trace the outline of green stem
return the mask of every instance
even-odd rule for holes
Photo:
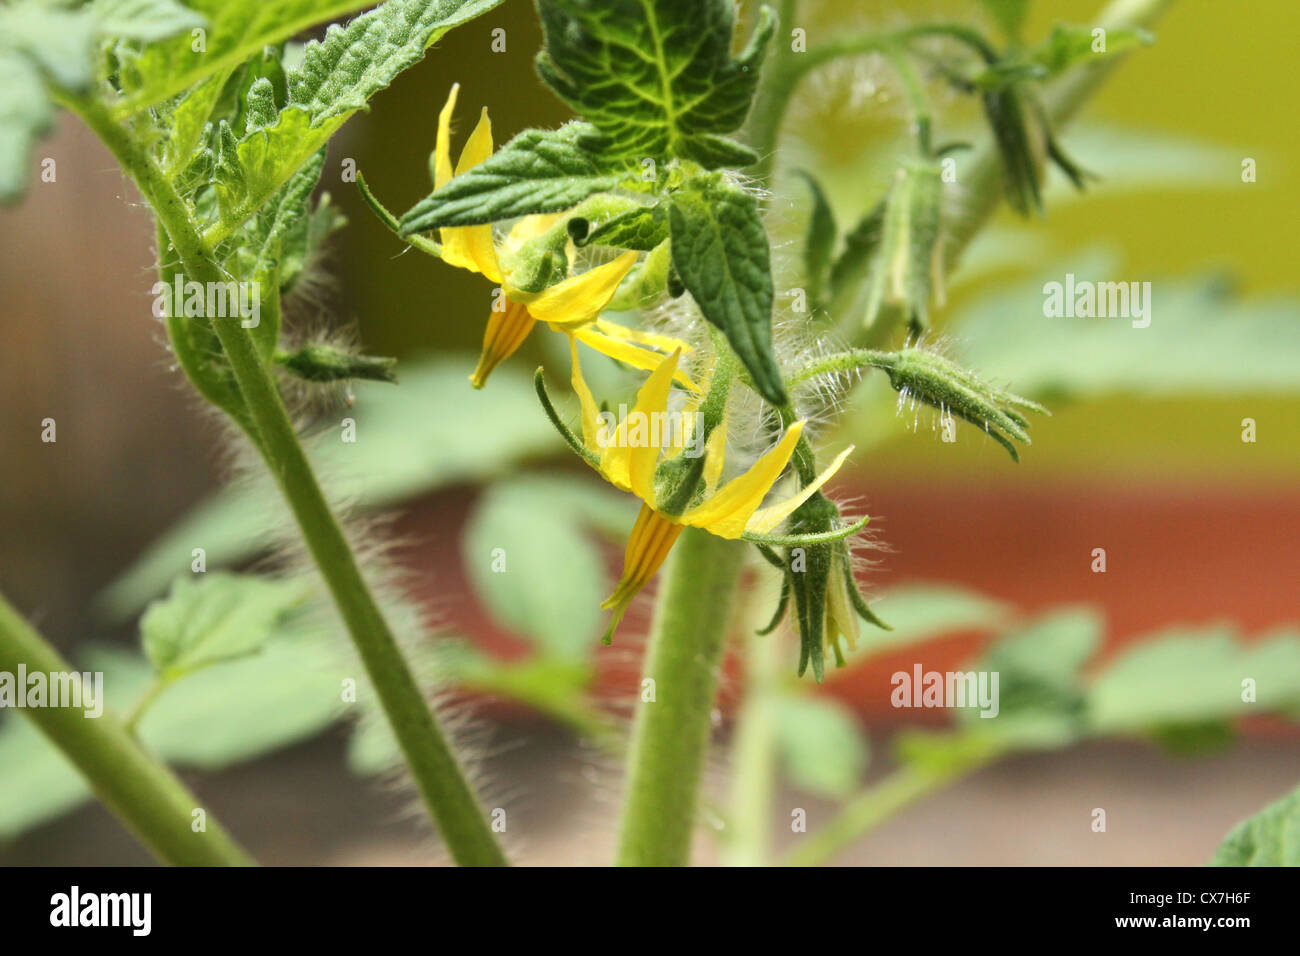
[[[744,698],[736,718],[733,742],[733,774],[731,786],[731,811],[727,825],[725,863],[730,866],[763,866],[769,861],[772,811],[777,771],[777,721],[776,704],[782,673],[785,630],[759,637],[752,632],[767,622],[753,619],[766,617],[767,601],[754,601],[751,613],[744,616],[741,638],[746,666]]]
[[[308,547],[358,651],[423,798],[454,859],[462,865],[503,865],[507,863],[464,773],[415,680],[391,630],[362,575],[353,552],[324,497],[281,398],[274,377],[262,361],[253,340],[235,319],[213,318],[213,324],[239,388],[248,419],[240,420],[258,447],[293,512]],[[169,237],[190,281],[219,282],[226,279],[200,236],[184,202],[147,150],[96,101],[79,101],[73,104],[136,182]]]
[[[194,811],[203,807],[167,767],[151,757],[110,713],[92,719],[79,708],[43,707],[23,711],[89,782],[96,795],[159,860],[172,865],[234,866],[254,863],[209,812],[203,830],[194,832]],[[73,674],[78,673],[0,595],[0,671],[14,673],[22,666],[28,673]]]
[[[627,787],[617,861],[621,866],[680,866],[688,864],[704,763],[711,734],[711,719],[726,640],[727,624],[743,557],[743,545],[691,527],[685,528],[668,562],[654,616],[643,677],[654,681],[654,700],[641,702],[635,718],[629,757]]]
[[[800,846],[785,858],[783,866],[819,866],[833,859],[836,855],[898,811],[961,776],[971,772],[993,759],[996,754],[990,753],[970,762],[955,762],[941,766],[910,765],[896,771],[878,783],[866,789],[846,803],[832,821],[801,840]]]

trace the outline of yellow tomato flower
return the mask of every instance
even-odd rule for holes
[[[845,449],[821,475],[790,498],[768,507],[759,507],[785,469],[806,422],[792,423],[776,446],[760,457],[745,473],[718,487],[724,465],[726,425],[716,426],[703,446],[702,487],[690,494],[691,502],[679,513],[671,513],[655,478],[662,461],[677,461],[686,446],[684,433],[663,427],[633,431],[644,422],[669,422],[667,405],[680,354],[677,350],[662,360],[639,391],[629,417],[610,431],[583,377],[576,347],[572,347],[572,384],[581,404],[583,457],[611,484],[640,498],[643,504],[626,546],[622,578],[602,607],[614,611],[605,639],[607,643],[632,600],[657,572],[684,527],[693,526],[727,539],[766,534],[781,524],[837,471],[853,448]],[[689,407],[683,419],[699,427],[698,418]]]
[[[442,258],[447,263],[482,275],[502,288],[504,301],[490,312],[479,363],[471,377],[474,388],[482,388],[491,372],[519,348],[537,322],[541,321],[604,354],[641,369],[654,369],[663,358],[663,351],[689,347],[676,339],[640,332],[597,317],[613,297],[620,283],[634,265],[638,254],[629,250],[611,261],[534,293],[511,286],[508,271],[503,270],[501,253],[517,250],[523,243],[542,234],[558,220],[557,214],[524,216],[502,240],[495,238],[491,224],[440,228]],[[434,179],[435,191],[488,158],[493,152],[491,126],[486,107],[464,146],[453,170],[450,152],[450,125],[460,87],[454,84],[439,116],[434,153]],[[694,387],[683,373],[677,379],[690,387]]]

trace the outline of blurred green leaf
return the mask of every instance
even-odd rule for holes
[[[165,690],[136,728],[144,745],[172,765],[215,771],[314,736],[335,720],[341,711],[341,680],[352,675],[318,637],[296,635],[274,639],[254,656],[217,664],[189,676],[181,685]],[[74,766],[27,721],[12,715],[0,723],[0,839],[8,838],[67,813],[91,799],[91,791]],[[140,654],[98,644],[87,649],[82,669],[103,674],[105,707],[120,716],[153,684],[151,665]]]
[[[1050,77],[1061,73],[1080,62],[1095,57],[1111,56],[1129,50],[1138,45],[1148,45],[1155,41],[1153,35],[1142,29],[1104,29],[1099,27],[1068,24],[1057,24],[1043,45],[1033,52],[1032,59],[1047,69]]]
[[[163,693],[143,717],[138,728],[142,741],[170,763],[213,771],[251,759],[314,736],[332,723],[342,712],[343,679],[362,679],[360,664],[347,667],[320,636],[295,636],[271,641],[255,656],[225,662],[194,674]]]
[[[1129,281],[1141,277],[1125,276],[1110,257],[1095,252],[1057,265],[1032,281],[1019,283],[973,300],[946,326],[960,360],[993,381],[1011,382],[1017,391],[1041,398],[1082,397],[1111,393],[1150,396],[1188,394],[1293,394],[1300,390],[1300,302],[1290,297],[1275,296],[1242,301],[1232,295],[1221,279],[1152,279],[1147,328],[1135,328],[1129,318],[1073,318],[1044,315],[1047,282],[1064,283],[1069,272],[1079,281]]]
[[[880,597],[872,606],[893,628],[889,631],[872,630],[864,640],[864,645],[872,654],[917,643],[957,631],[975,630],[986,631],[1004,624],[1012,613],[1008,605],[968,589],[946,585],[914,584],[894,588]]]
[[[71,763],[27,720],[14,714],[0,722],[0,841],[9,839],[74,809],[91,798],[90,788]]]
[[[532,480],[497,484],[486,490],[470,517],[462,545],[465,566],[476,591],[500,624],[537,642],[549,654],[575,658],[588,652],[601,620],[600,602],[606,595],[607,582],[604,561],[583,528],[579,509],[581,501],[556,492],[556,482]]]
[[[1283,629],[1246,644],[1228,625],[1208,628],[1172,630],[1134,644],[1100,673],[1088,690],[1088,714],[1091,731],[1103,734],[1169,734],[1171,727],[1203,728],[1207,722],[1224,721],[1254,713],[1300,713],[1300,632]],[[1253,681],[1254,703],[1243,700],[1245,680]]]
[[[400,386],[358,382],[355,407],[339,414],[356,422],[356,443],[342,442],[337,428],[310,444],[310,456],[328,493],[371,507],[388,505],[451,483],[482,481],[527,458],[557,449],[559,440],[542,415],[519,415],[518,409],[534,407],[535,397],[530,378],[514,366],[497,369],[490,388],[475,393],[466,379],[476,359],[455,355],[400,365]],[[272,543],[272,533],[289,520],[272,480],[259,472],[254,478],[225,489],[200,504],[158,540],[100,596],[100,609],[113,620],[126,619],[163,590],[179,571],[190,568],[192,548],[204,547],[209,568],[246,559]]]
[[[838,233],[835,217],[826,195],[816,177],[803,170],[795,170],[805,181],[809,188],[811,201],[802,254],[805,288],[810,305],[814,306],[821,301],[822,293],[829,280]]]
[[[800,788],[821,796],[843,798],[859,786],[869,758],[869,745],[852,712],[842,704],[830,698],[799,694],[784,694],[775,699],[777,743],[791,781]]]
[[[177,578],[168,597],[150,605],[140,623],[143,649],[161,679],[170,682],[208,666],[257,652],[269,641],[287,615],[302,604],[307,592],[301,582],[277,581],[260,576],[214,573]]]
[[[1300,866],[1300,787],[1266,807],[1254,816],[1242,822],[1230,832],[1209,862],[1210,866]]]
[[[984,656],[968,669],[998,675],[996,717],[984,717],[978,708],[966,708],[958,712],[958,718],[971,732],[993,736],[1000,744],[1021,747],[1062,747],[1082,734],[1084,727],[1085,686],[1081,670],[1099,648],[1103,633],[1103,621],[1097,612],[1087,607],[1062,608],[1038,618],[992,645]]]
[[[981,4],[1009,40],[1019,40],[1022,34],[1023,26],[1029,12],[1031,0],[980,0]]]

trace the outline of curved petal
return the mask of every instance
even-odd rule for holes
[[[551,326],[558,331],[567,332],[594,350],[636,368],[649,371],[655,370],[664,358],[664,353],[623,341],[603,333],[599,323],[595,326],[584,326],[572,331],[563,327]],[[674,372],[674,379],[692,391],[698,391],[698,388],[685,371],[678,369]]]
[[[680,349],[684,355],[689,354],[694,350],[690,344],[676,337],[631,328],[604,318],[597,318],[595,325],[599,331],[611,337],[625,339],[640,345],[666,352]]]
[[[584,443],[592,451],[600,455],[602,447],[599,437],[601,426],[599,419],[599,412],[589,387],[582,374],[576,341],[570,335],[571,369],[571,385],[580,402],[582,428]]]
[[[654,511],[650,505],[644,503],[626,545],[623,573],[614,591],[602,604],[602,608],[614,610],[613,617],[602,641],[607,644],[611,643],[614,632],[631,602],[657,572],[680,534],[683,526]]]
[[[492,371],[519,348],[536,323],[524,307],[520,304],[508,300],[504,311],[491,311],[485,331],[482,349],[477,367],[470,377],[474,388],[481,389]]]
[[[502,283],[502,276],[493,241],[492,228],[490,224],[460,227],[445,227],[440,230],[443,260],[453,266],[481,274],[494,283]],[[440,188],[453,178],[484,161],[492,152],[491,124],[486,108],[482,110],[479,121],[463,148],[453,175],[451,171],[449,136],[450,118],[456,101],[458,85],[454,88],[440,115],[435,151],[435,188]]]
[[[755,512],[745,527],[745,531],[764,534],[770,532],[779,525],[816,492],[836,473],[853,450],[855,446],[850,446],[841,452],[827,468],[811,483],[787,500],[759,510]]]
[[[478,122],[464,145],[456,166],[454,175],[459,176],[486,160],[493,152],[493,143],[490,120],[487,108],[483,106]]]
[[[435,141],[433,172],[435,190],[440,189],[453,178],[453,170],[450,155],[450,123],[458,97],[459,83],[452,85],[449,95],[439,115]]]
[[[607,263],[565,280],[535,294],[512,292],[514,296],[526,302],[535,319],[559,326],[585,325],[593,321],[609,302],[623,279],[634,265],[637,255],[636,251],[629,251]]]
[[[701,528],[721,537],[732,539],[738,538],[744,533],[746,524],[763,499],[781,475],[793,452],[805,423],[800,420],[789,427],[780,442],[763,456],[745,473],[729,482],[713,496],[681,517],[683,523]]]
[[[675,351],[662,361],[638,392],[637,400],[629,418],[643,426],[643,438],[633,445],[625,427],[623,433],[627,448],[629,478],[632,492],[646,502],[654,503],[654,476],[662,444],[667,439],[666,412],[672,381],[680,355],[680,351]],[[651,442],[650,435],[656,435],[659,440]]]

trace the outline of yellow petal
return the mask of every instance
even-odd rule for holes
[[[706,496],[711,496],[714,492],[720,479],[725,459],[726,427],[726,420],[724,415],[723,422],[713,429],[705,445],[705,462],[703,472]]]
[[[611,337],[620,338],[664,352],[669,352],[679,348],[684,355],[692,353],[693,347],[683,340],[670,336],[634,329],[603,318],[598,318],[595,323],[598,330]]]
[[[494,310],[490,313],[478,366],[471,377],[474,388],[482,388],[491,372],[518,349],[536,323],[523,305],[508,300],[505,311]]]
[[[626,546],[623,574],[613,593],[602,603],[602,607],[615,611],[604,639],[606,643],[610,643],[614,632],[630,603],[658,571],[681,532],[683,526],[656,512],[647,504],[643,504]]]
[[[582,374],[576,341],[570,335],[571,367],[571,383],[580,403],[584,443],[589,449],[599,454],[603,451],[599,438],[601,425],[598,418],[599,412],[593,396]]]
[[[434,184],[435,190],[443,187],[453,176],[452,165],[450,157],[450,123],[458,96],[459,84],[453,84],[448,97],[439,115],[435,143]]]
[[[493,242],[492,228],[490,224],[460,227],[445,227],[440,230],[443,260],[453,266],[481,274],[494,283],[502,283],[502,276]],[[453,89],[440,115],[435,151],[435,187],[439,188],[490,156],[492,151],[491,123],[485,107],[482,112],[479,121],[462,150],[455,172],[451,173],[449,134],[450,119],[455,105],[459,85]]]
[[[665,358],[650,376],[638,392],[637,400],[630,416],[634,418],[640,414],[647,427],[647,431],[658,430],[661,442],[666,439],[666,411],[672,381],[681,352],[675,350],[672,355]],[[646,502],[654,502],[654,472],[659,459],[660,443],[651,443],[647,441],[628,448],[629,478],[632,492]]]
[[[544,234],[562,218],[567,213],[555,213],[553,214],[534,214],[523,217],[509,232],[507,241],[512,248],[517,248],[526,242]]]
[[[850,446],[839,454],[831,464],[811,483],[786,501],[758,510],[746,525],[745,531],[765,534],[771,531],[784,521],[801,505],[816,492],[836,473],[853,450],[855,446]]]
[[[461,176],[470,169],[486,160],[492,154],[493,144],[490,119],[487,108],[483,106],[479,120],[463,148],[455,169],[455,176]]]
[[[620,283],[634,264],[637,256],[636,251],[629,251],[608,263],[561,282],[535,294],[517,294],[526,302],[535,319],[559,326],[585,325],[593,321],[614,295]]]
[[[653,370],[664,360],[664,353],[641,347],[604,334],[599,322],[594,326],[586,326],[580,327],[570,333],[595,351],[642,370]],[[698,391],[697,387],[686,372],[678,368],[674,373],[674,379],[692,391]],[[570,331],[562,326],[552,326],[558,331]]]
[[[462,227],[445,227],[440,230],[442,245],[442,259],[450,265],[481,274],[499,286],[502,282],[502,276],[493,241],[492,228],[490,224]]]
[[[779,443],[764,455],[744,474],[734,479],[710,498],[681,517],[683,523],[702,528],[718,536],[731,539],[738,538],[744,533],[748,520],[780,476],[793,452],[804,425],[802,420],[790,426]]]

